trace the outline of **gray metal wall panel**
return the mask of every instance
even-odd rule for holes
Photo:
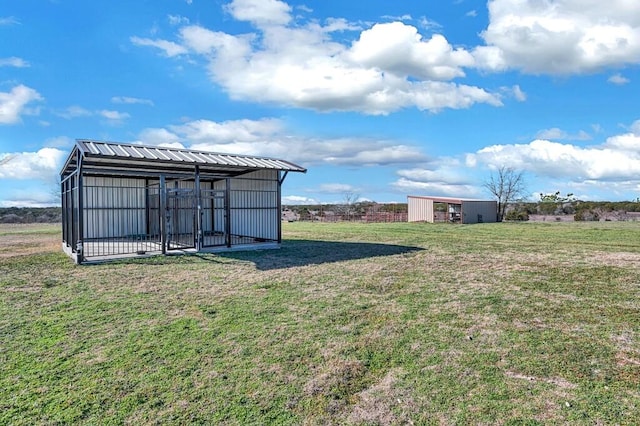
[[[219,198],[214,201],[215,204],[213,221],[214,225],[213,231],[221,233],[225,233],[225,211],[224,198]],[[219,180],[212,183],[212,189],[218,191],[225,191],[226,184],[226,180]]]
[[[84,209],[83,213],[84,235],[85,239],[100,238],[116,238],[142,234],[146,234],[146,210],[145,181],[141,179],[101,177],[90,177],[84,177]]]
[[[236,235],[246,236],[270,240],[278,240],[280,214],[279,209],[278,172],[271,170],[262,170],[243,175],[230,180],[230,197],[229,204],[231,215],[231,234]]]
[[[277,191],[278,181],[278,175],[276,171],[259,171],[246,174],[236,178],[231,179],[230,186],[230,190],[246,190]]]
[[[462,201],[462,212],[463,214],[462,223],[469,224],[479,223],[478,215],[482,215],[482,223],[494,223],[497,219],[497,203],[494,201]]]
[[[278,236],[278,222],[280,219],[278,210],[264,210],[242,209],[240,210],[231,210],[231,235],[245,236],[270,240],[277,240]]]
[[[278,209],[278,199],[277,192],[267,192],[243,190],[232,190],[230,195],[230,206],[233,210],[238,208],[247,209],[255,208],[260,209],[269,208],[274,209]]]

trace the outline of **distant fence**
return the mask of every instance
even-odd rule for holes
[[[381,223],[404,222],[408,221],[408,213],[392,213],[380,212],[378,213],[373,213],[362,215],[357,214],[345,215],[336,214],[319,216],[317,215],[312,216],[310,215],[306,215],[300,216],[299,221],[330,222],[351,222],[374,223]]]

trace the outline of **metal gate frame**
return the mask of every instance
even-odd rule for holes
[[[195,179],[195,188],[168,188],[162,177],[160,184],[163,208],[160,208],[164,215],[160,219],[163,225],[162,235],[164,236],[162,243],[163,253],[175,250],[194,249],[198,251],[205,247],[224,246],[231,247],[231,241],[229,222],[229,205],[228,182],[225,178],[225,189],[202,189],[199,178]],[[211,222],[205,224],[204,219],[205,214]],[[216,226],[219,221],[223,221],[221,225]]]
[[[227,198],[227,191],[224,189],[201,189],[200,194],[200,201],[202,206],[200,214],[201,219],[200,223],[201,247],[230,246],[231,242],[230,238],[228,225]]]
[[[166,250],[177,250],[197,248],[197,244],[199,229],[197,218],[197,198],[194,189],[176,188],[166,188],[166,195],[167,205],[165,218],[166,222]]]

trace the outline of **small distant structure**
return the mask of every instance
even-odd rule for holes
[[[497,222],[497,202],[490,200],[469,199],[446,197],[422,196],[408,196],[408,222],[426,222],[430,223],[445,222],[466,224],[485,223],[492,223]]]
[[[288,208],[284,208],[281,217],[282,221],[293,222],[297,221],[300,219],[300,215],[297,213]]]

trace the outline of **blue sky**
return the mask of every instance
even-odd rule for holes
[[[331,0],[183,0],[137,1],[23,0],[2,3],[0,16],[0,207],[56,205],[57,175],[76,138],[170,146],[282,158],[308,167],[308,174],[289,174],[283,188],[284,203],[330,203],[345,200],[345,193],[380,202],[405,202],[407,194],[482,198],[489,196],[481,185],[497,167],[506,166],[524,172],[532,201],[541,193],[572,193],[584,200],[634,200],[640,197],[640,8],[630,0],[459,0],[432,2],[374,0],[360,3]]]

